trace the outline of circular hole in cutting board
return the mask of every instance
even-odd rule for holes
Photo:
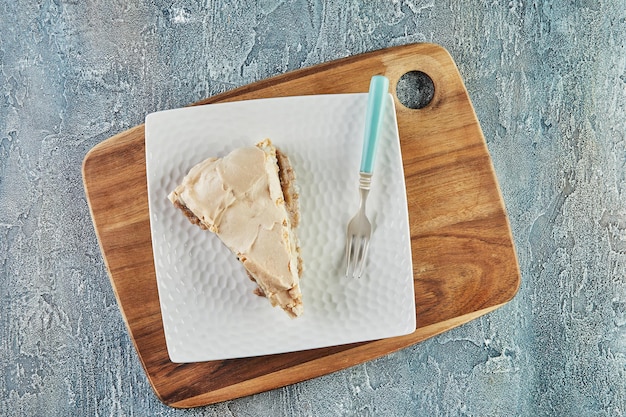
[[[425,73],[421,71],[410,71],[401,76],[396,86],[396,93],[399,101],[406,107],[412,109],[421,109],[427,106],[432,100],[434,96],[435,87],[431,78]]]

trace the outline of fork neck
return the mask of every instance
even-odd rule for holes
[[[365,210],[366,200],[369,193],[370,189],[372,174],[370,173],[360,172],[359,184],[360,198],[360,206],[361,210]]]

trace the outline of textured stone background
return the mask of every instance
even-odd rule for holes
[[[399,0],[382,2],[295,0],[230,1],[210,0],[148,1],[0,0],[0,415],[103,416],[227,415],[502,416],[623,416],[626,409],[626,1],[583,0],[564,2],[473,2],[465,7],[454,1]],[[96,242],[81,182],[81,161],[88,150],[102,140],[142,122],[148,112],[177,107],[279,73],[375,49],[420,41],[436,42],[447,48],[458,64],[484,130],[511,221],[524,281],[515,300],[490,315],[403,351],[345,371],[267,393],[189,411],[171,409],[161,404],[152,392],[126,332]]]

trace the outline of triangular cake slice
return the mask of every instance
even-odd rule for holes
[[[298,195],[295,191],[295,175],[288,158],[272,145],[271,140],[267,139],[254,146],[236,149],[223,158],[209,158],[193,167],[181,183],[168,197],[173,204],[184,212],[191,222],[215,233],[243,264],[249,275],[259,286],[258,293],[267,297],[273,306],[278,305],[292,317],[301,315],[303,308],[299,283],[302,266],[295,229],[299,221]]]

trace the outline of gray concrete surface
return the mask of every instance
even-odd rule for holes
[[[223,416],[623,416],[626,409],[626,2],[605,0],[473,2],[403,0],[370,2],[292,1],[127,1],[0,0],[0,415],[15,416]],[[420,41],[436,42],[447,48],[457,62],[483,128],[510,217],[522,273],[522,285],[514,301],[494,313],[418,345],[354,368],[282,389],[195,410],[175,410],[162,405],[153,394],[124,327],[95,238],[81,182],[81,159],[98,142],[142,122],[148,112],[176,107],[280,73],[371,50]]]

